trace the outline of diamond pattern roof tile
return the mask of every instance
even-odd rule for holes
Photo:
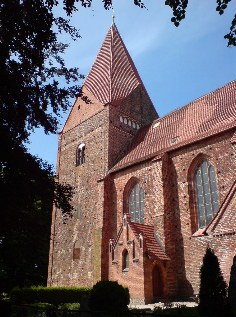
[[[142,85],[145,90],[145,88],[132,60],[115,25],[113,23],[107,34],[95,61],[83,85],[95,96],[95,98],[104,104],[111,103],[115,105],[130,94],[138,85]]]

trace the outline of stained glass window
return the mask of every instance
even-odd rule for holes
[[[129,199],[129,209],[130,217],[132,222],[140,223],[144,223],[144,192],[141,186],[140,186],[138,182],[133,188],[130,194]]]
[[[218,196],[215,172],[214,166],[208,161],[204,160],[198,168],[195,174],[195,180],[194,178],[196,197],[197,216],[198,220],[198,228],[202,228],[208,225],[218,210]]]

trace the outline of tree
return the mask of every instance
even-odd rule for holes
[[[200,280],[199,303],[199,310],[202,315],[211,316],[223,316],[227,315],[228,304],[227,295],[227,285],[223,278],[219,264],[218,259],[213,250],[209,248],[207,248],[200,271]]]
[[[234,256],[233,261],[232,268],[231,266],[230,278],[228,292],[229,301],[230,307],[232,311],[234,317],[236,314],[236,256]]]
[[[69,25],[69,20],[62,17],[53,17],[53,7],[57,5],[57,1],[27,0],[0,0],[0,139],[0,199],[1,203],[0,214],[0,291],[8,290],[13,286],[45,283],[47,274],[47,262],[48,256],[51,212],[53,200],[61,208],[63,212],[70,215],[72,210],[70,203],[72,192],[70,187],[66,185],[60,185],[55,182],[52,168],[27,152],[24,144],[28,139],[30,133],[34,128],[42,126],[46,133],[57,131],[58,115],[69,106],[70,97],[80,94],[79,80],[80,76],[77,68],[66,69],[62,55],[67,46],[57,40],[57,32],[64,31],[74,39],[79,37],[78,31]],[[67,0],[64,7],[67,13],[75,10]]]
[[[171,20],[174,24],[177,28],[178,27],[180,23],[185,17],[188,4],[188,0],[166,0],[165,3],[167,5],[173,10],[173,16]],[[228,42],[228,46],[236,46],[236,15],[235,15],[232,21],[232,22],[229,33],[224,36],[224,37]],[[227,8],[228,5],[231,0],[216,0],[217,6],[216,5],[216,10],[221,16]]]

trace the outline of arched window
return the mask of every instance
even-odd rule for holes
[[[85,163],[85,145],[86,144],[82,143],[77,147],[76,154],[76,166],[81,165],[84,163]]]
[[[140,186],[138,182],[132,189],[130,193],[129,200],[129,211],[130,217],[132,222],[141,223],[143,224],[144,222],[144,192],[141,186]]]
[[[196,200],[197,217],[198,223],[198,228],[202,228],[208,225],[218,210],[218,196],[215,172],[214,166],[208,161],[204,160],[199,167],[198,167],[194,176],[194,180]]]
[[[123,251],[122,258],[122,268],[123,272],[125,270],[126,272],[129,268],[129,254],[127,250],[126,249]]]
[[[79,241],[77,241],[74,243],[73,254],[73,260],[80,260],[81,251]]]

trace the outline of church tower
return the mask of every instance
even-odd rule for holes
[[[54,208],[52,219],[51,241],[49,262],[48,285],[62,285],[91,286],[102,278],[108,278],[106,259],[108,259],[108,241],[102,241],[107,237],[113,235],[103,230],[110,230],[104,222],[112,209],[112,202],[104,218],[104,207],[107,196],[106,182],[101,181],[107,176],[109,171],[125,154],[129,146],[139,129],[149,124],[158,117],[156,112],[130,56],[114,23],[107,34],[95,61],[84,83],[82,90],[84,95],[89,98],[90,104],[86,103],[79,97],[74,104],[59,137],[57,168],[57,178],[60,183],[69,184],[74,188],[73,204],[74,210],[72,217],[65,222],[59,209]]]

